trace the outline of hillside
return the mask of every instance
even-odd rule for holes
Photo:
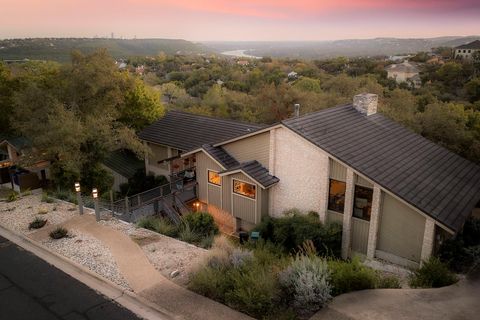
[[[449,37],[408,39],[390,38],[358,39],[327,41],[320,41],[300,42],[292,41],[270,42],[244,41],[246,42],[204,42],[205,45],[214,49],[220,52],[238,50],[246,50],[245,54],[256,56],[265,56],[316,59],[321,58],[328,58],[338,56],[347,56],[351,57],[360,56],[369,56],[392,55],[408,53],[415,53],[421,51],[429,51],[435,47],[447,46],[452,47],[467,43],[480,38],[480,36],[458,37],[453,36]]]
[[[203,45],[179,39],[109,39],[101,38],[95,39],[89,38],[33,38],[29,39],[18,39],[0,40],[0,59],[7,60],[20,60],[24,59],[43,60],[51,60],[63,62],[70,60],[70,52],[75,49],[84,52],[90,52],[98,48],[106,48],[114,58],[126,58],[130,56],[147,56],[156,55],[162,52],[172,55],[177,53],[188,54],[205,52],[207,50]]]

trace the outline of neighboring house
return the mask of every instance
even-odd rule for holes
[[[408,55],[398,55],[394,56],[390,56],[385,60],[389,61],[398,62],[403,62],[403,61],[408,59],[412,56]]]
[[[404,61],[403,63],[397,64],[392,64],[386,67],[387,75],[388,78],[393,79],[399,84],[405,82],[409,83],[417,88],[421,86],[421,80],[419,74],[419,69],[417,64],[409,61]]]
[[[291,71],[291,72],[287,74],[288,80],[294,80],[298,79],[298,73],[294,71]]]
[[[230,120],[220,119],[177,111],[169,111],[166,115],[139,133],[139,138],[148,146],[151,151],[145,158],[145,168],[147,174],[164,175],[170,180],[174,177],[191,168],[195,167],[195,157],[181,159],[179,155],[184,152],[200,146],[204,144],[217,142],[252,132],[261,128],[261,125],[248,124]]]
[[[248,60],[239,60],[238,59],[237,64],[243,66],[248,66],[250,64]]]
[[[480,52],[480,40],[476,40],[467,44],[459,46],[454,48],[454,58],[457,59],[465,59],[469,60],[473,58],[473,54],[476,52]]]
[[[23,155],[25,150],[32,148],[30,142],[26,139],[22,137],[14,137],[12,138],[8,138],[0,139],[0,185],[5,185],[17,191],[24,191],[28,189],[36,189],[47,185],[50,177],[49,167],[51,162],[42,160],[33,162],[26,165],[20,165],[21,156]]]
[[[322,222],[335,221],[343,224],[342,254],[345,258],[357,254],[372,258],[378,258],[407,266],[416,266],[431,255],[441,242],[459,231],[480,200],[480,167],[411,131],[377,113],[377,96],[372,94],[355,95],[353,105],[340,106],[289,119],[277,124],[219,142],[214,140],[181,155],[185,159],[194,156],[200,209],[209,211],[224,230],[230,227],[232,231],[249,230],[265,216],[281,216],[286,209],[297,208],[303,211],[317,211]],[[184,140],[183,150],[201,142],[191,143],[198,135],[196,129],[188,135],[181,126],[169,127],[168,136]],[[214,133],[219,128],[204,127],[202,133],[211,129]],[[202,141],[211,140],[205,137]]]
[[[133,152],[127,150],[123,150],[119,149],[109,154],[103,163],[103,167],[113,176],[114,180],[112,190],[119,192],[120,190],[120,185],[125,183],[129,183],[130,181],[138,171],[144,169],[145,163],[144,161],[137,158]]]

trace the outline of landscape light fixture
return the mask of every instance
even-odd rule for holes
[[[79,208],[79,214],[82,215],[83,215],[83,203],[80,191],[81,191],[80,184],[79,182],[75,182],[74,187],[75,185],[75,190],[77,194],[77,201]]]
[[[97,188],[93,188],[92,193],[92,195],[94,199],[98,198],[98,193]]]
[[[80,190],[80,183],[79,182],[75,182],[75,190],[76,192],[80,192],[81,188]]]

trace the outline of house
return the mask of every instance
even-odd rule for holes
[[[362,94],[354,97],[353,104],[335,107],[296,117],[259,129],[219,141],[217,135],[211,139],[204,134],[206,129],[216,133],[221,125],[213,128],[206,127],[203,131],[183,132],[186,127],[179,121],[179,128],[170,126],[167,139],[178,139],[177,146],[183,141],[182,150],[191,149],[181,154],[182,159],[194,158],[200,210],[209,210],[223,231],[230,227],[233,232],[252,229],[265,216],[280,217],[285,210],[297,208],[303,211],[317,211],[322,222],[336,221],[343,225],[342,252],[343,257],[359,255],[372,259],[376,258],[411,267],[417,266],[434,252],[442,241],[460,231],[465,221],[480,204],[480,167],[437,145],[377,113],[377,95]],[[162,140],[164,146],[174,144]],[[164,148],[162,157],[169,157]],[[212,141],[198,146],[208,140]]]
[[[247,60],[238,60],[237,63],[238,65],[243,66],[247,66],[251,63]]]
[[[50,176],[49,167],[51,162],[42,160],[36,161],[30,163],[27,158],[27,163],[22,163],[22,158],[25,154],[25,151],[32,148],[31,143],[26,139],[22,137],[9,137],[7,138],[0,139],[0,184],[11,188],[19,192],[29,189],[31,190],[46,186],[48,183]]]
[[[225,119],[220,119],[178,111],[169,111],[165,116],[143,130],[139,133],[139,137],[152,152],[145,157],[145,170],[147,174],[164,175],[170,180],[195,166],[195,157],[180,158],[180,155],[185,152],[201,146],[207,143],[215,143],[252,132],[263,127],[260,125],[249,124]]]
[[[112,189],[117,192],[120,192],[120,185],[127,183],[133,178],[138,171],[143,170],[145,166],[145,162],[137,158],[134,153],[128,150],[119,149],[114,151],[110,153],[101,166],[110,173],[114,177],[113,185]]]
[[[393,79],[399,84],[405,82],[409,83],[413,86],[417,88],[421,86],[421,80],[419,74],[419,69],[417,64],[409,61],[405,61],[399,64],[392,64],[386,67],[387,75],[388,78]]]
[[[473,58],[473,54],[476,52],[480,52],[480,40],[476,40],[467,44],[459,46],[454,48],[454,58],[457,59],[463,59],[470,60]]]
[[[288,80],[294,80],[298,79],[298,73],[294,71],[292,71],[288,73],[287,76]]]

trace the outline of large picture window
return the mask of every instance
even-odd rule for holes
[[[343,213],[344,211],[345,198],[346,184],[345,182],[339,181],[330,178],[328,209],[336,212]]]
[[[364,220],[370,221],[372,203],[373,193],[372,189],[356,185],[355,188],[353,215],[353,216]]]
[[[217,174],[219,173],[214,171],[208,170],[208,182],[215,185],[220,186],[221,186],[221,178],[219,174]]]
[[[256,187],[255,185],[236,180],[234,178],[233,183],[233,192],[237,194],[238,194],[254,199],[256,198]]]

